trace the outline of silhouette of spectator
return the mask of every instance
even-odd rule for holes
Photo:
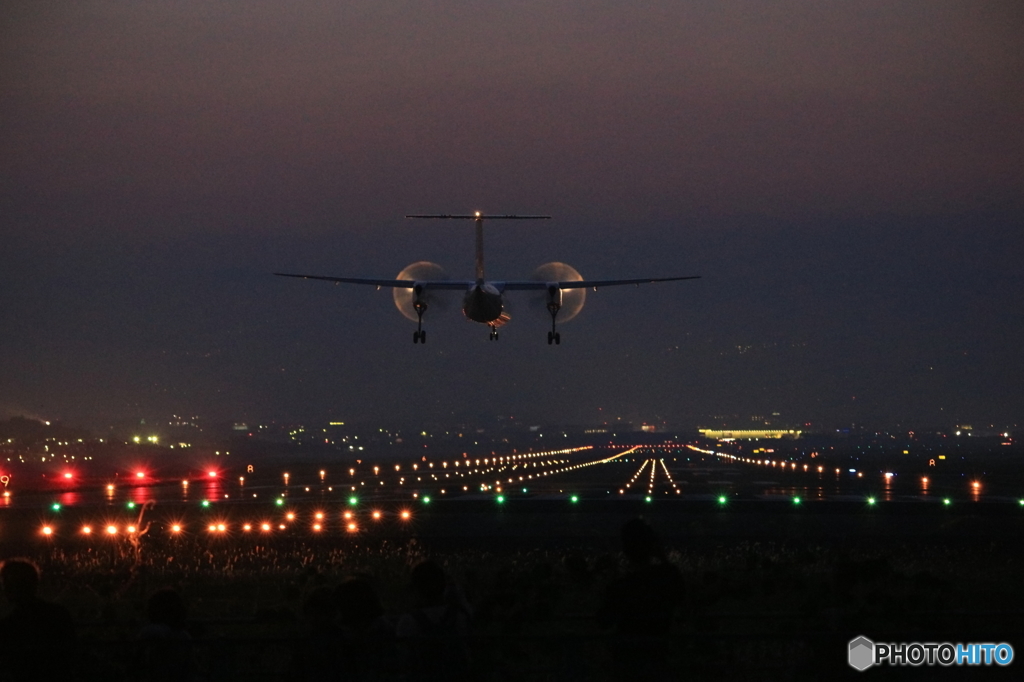
[[[0,658],[6,678],[14,681],[29,680],[72,680],[73,661],[78,653],[74,625],[70,612],[62,606],[45,601],[36,596],[40,578],[39,569],[28,559],[9,559],[0,564],[0,578],[4,593],[14,609],[0,620]]]
[[[187,613],[184,601],[180,594],[171,588],[165,588],[153,593],[147,601],[147,618],[150,622],[140,630],[138,657],[139,671],[143,680],[155,682],[176,682],[198,679],[198,668],[194,655],[192,639],[185,627]]]
[[[611,652],[616,672],[632,679],[672,679],[668,669],[666,640],[671,628],[674,613],[682,597],[682,579],[680,573],[666,558],[654,530],[643,519],[633,519],[623,526],[621,536],[623,552],[631,564],[626,574],[612,581],[609,585],[598,614],[599,624],[613,628],[617,638]]]
[[[414,567],[411,576],[411,586],[416,605],[414,609],[400,618],[396,626],[396,634],[401,645],[406,669],[411,680],[457,682],[470,679],[469,653],[466,638],[468,626],[468,609],[454,586],[449,586],[443,569],[435,562],[427,560]]]
[[[334,601],[345,641],[345,650],[350,661],[354,679],[363,680],[379,678],[382,674],[394,670],[394,624],[386,619],[379,598],[370,581],[362,577],[352,577],[343,581],[334,591]]]
[[[335,623],[336,609],[332,589],[322,585],[313,589],[303,602],[302,611],[306,634],[296,647],[292,663],[292,678],[306,682],[314,682],[330,680],[349,680],[353,678],[350,662],[346,660],[345,652],[342,647],[342,633]]]

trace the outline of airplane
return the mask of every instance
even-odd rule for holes
[[[338,283],[357,284],[391,288],[396,304],[406,317],[417,322],[417,329],[413,336],[413,343],[426,343],[426,332],[423,328],[423,315],[436,298],[433,294],[440,291],[464,291],[462,310],[467,319],[487,325],[490,329],[490,340],[498,340],[498,329],[510,320],[504,295],[509,291],[533,291],[538,293],[551,318],[551,330],[547,335],[548,345],[560,345],[560,334],[555,326],[561,312],[563,321],[568,321],[582,308],[586,289],[603,287],[696,279],[700,276],[599,280],[584,280],[575,269],[562,263],[547,263],[536,270],[532,280],[493,281],[484,278],[483,224],[485,220],[547,220],[551,216],[535,215],[484,215],[478,211],[470,215],[407,215],[406,218],[422,219],[469,220],[475,221],[476,247],[475,279],[471,280],[446,280],[439,265],[423,261],[414,263],[398,274],[398,279],[382,279],[339,277],[284,273],[273,273],[277,276],[321,280]]]

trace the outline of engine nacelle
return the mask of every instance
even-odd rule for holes
[[[444,269],[436,263],[425,261],[419,261],[408,266],[399,273],[396,279],[409,280],[415,280],[414,288],[392,288],[393,299],[397,308],[408,320],[417,321],[421,313],[429,309],[433,310],[444,307],[445,300],[439,291],[423,288],[423,284],[432,281],[442,281],[447,279]]]
[[[559,323],[571,320],[581,311],[585,302],[586,292],[583,288],[560,289],[557,282],[583,281],[582,275],[571,266],[560,262],[551,262],[540,266],[533,273],[531,278],[536,281],[542,281],[546,283],[544,293],[536,295],[531,299],[531,307],[540,310],[544,310],[551,315],[556,315]]]

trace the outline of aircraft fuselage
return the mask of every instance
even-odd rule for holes
[[[463,303],[463,311],[465,316],[472,321],[488,324],[493,324],[502,317],[503,305],[501,293],[491,284],[484,282],[479,282],[467,291]]]

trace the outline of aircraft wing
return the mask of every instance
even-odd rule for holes
[[[554,283],[561,289],[597,288],[609,286],[634,285],[659,282],[697,279],[701,276],[684,276],[682,277],[599,280],[559,281]],[[503,290],[538,290],[547,288],[549,282],[537,281],[511,281],[503,283]]]
[[[465,290],[474,284],[470,281],[458,281],[448,280],[426,281],[358,278],[319,276],[315,275],[280,273],[273,273],[278,276],[292,277],[328,281],[338,283],[358,284],[392,288],[403,288],[412,289],[417,283],[428,289],[451,290]]]

